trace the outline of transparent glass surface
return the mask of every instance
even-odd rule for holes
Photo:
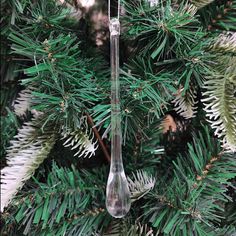
[[[123,166],[122,157],[122,145],[121,122],[120,102],[119,95],[120,91],[119,82],[119,45],[120,25],[118,19],[115,18],[110,21],[110,47],[111,69],[111,130],[112,134],[111,141],[111,162],[106,191],[106,206],[108,211],[113,217],[118,218],[124,217],[128,212],[130,208],[131,203],[130,198],[130,192],[128,187],[128,183],[126,178]]]

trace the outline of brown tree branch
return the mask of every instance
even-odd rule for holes
[[[90,124],[95,135],[104,154],[107,161],[110,163],[111,159],[110,155],[107,150],[106,146],[105,146],[103,141],[96,127],[94,127],[94,123],[92,118],[87,112],[86,114],[88,121],[89,125]]]

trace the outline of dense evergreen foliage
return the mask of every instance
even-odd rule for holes
[[[132,197],[132,205],[129,214],[123,219],[115,220],[107,212],[105,206],[105,191],[110,159],[110,80],[107,14],[107,1],[96,1],[93,6],[85,7],[81,1],[33,0],[1,0],[1,184],[1,235],[57,235],[86,236],[93,235],[116,236],[148,236],[152,235],[175,236],[236,236],[236,56],[236,0],[158,0],[122,0],[120,67],[123,147],[123,158]],[[101,22],[107,27],[101,31],[98,26]],[[95,16],[104,17],[95,22]],[[112,13],[116,5],[114,0]]]

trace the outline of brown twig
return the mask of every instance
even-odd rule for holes
[[[96,127],[94,127],[94,123],[92,118],[87,112],[86,115],[89,123],[92,127],[92,129],[98,141],[105,156],[106,159],[110,164],[111,158],[108,152],[106,147],[105,146],[103,141]]]

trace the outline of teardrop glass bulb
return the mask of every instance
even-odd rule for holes
[[[111,171],[109,174],[106,193],[106,207],[108,211],[113,217],[117,218],[121,218],[123,217],[129,212],[131,204],[130,197],[130,192],[129,190],[127,180],[124,171],[118,171],[120,172],[115,171]]]
[[[131,202],[130,197],[130,193],[127,180],[125,174],[123,166],[122,157],[122,144],[121,121],[120,103],[119,96],[120,92],[119,81],[119,44],[120,26],[119,19],[115,18],[110,20],[110,46],[111,68],[111,162],[106,191],[106,207],[108,211],[113,217],[117,218],[121,218],[125,216],[128,212],[130,208]]]

